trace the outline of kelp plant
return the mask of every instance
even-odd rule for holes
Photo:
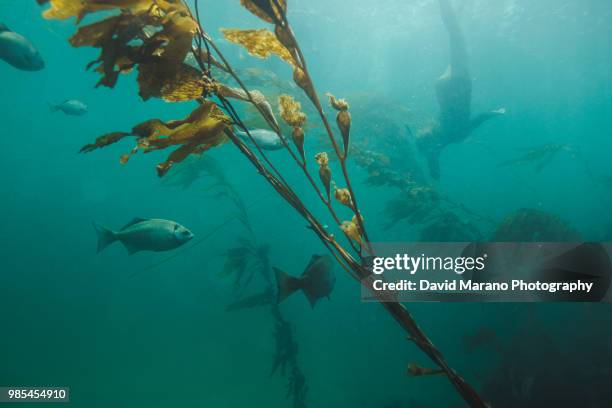
[[[182,0],[36,0],[40,4],[51,4],[44,14],[47,19],[66,19],[74,17],[79,25],[87,14],[103,11],[101,20],[81,27],[69,40],[74,47],[90,46],[101,49],[99,58],[90,64],[101,77],[97,85],[113,88],[121,74],[136,70],[140,96],[145,100],[155,97],[170,102],[196,101],[198,106],[186,118],[164,122],[158,119],[152,119],[137,125],[130,131],[108,133],[82,149],[86,153],[134,136],[136,142],[131,151],[120,158],[125,164],[135,153],[174,148],[165,161],[157,165],[158,176],[163,176],[173,166],[193,154],[201,154],[230,140],[284,200],[296,210],[348,274],[365,285],[369,284],[371,273],[366,266],[368,257],[372,255],[371,245],[349,176],[346,163],[350,141],[351,116],[348,103],[330,96],[330,103],[337,112],[336,120],[342,140],[338,141],[327,118],[307,67],[306,61],[288,20],[286,0],[241,0],[241,4],[252,13],[273,26],[273,30],[223,30],[227,39],[246,48],[251,55],[262,58],[275,54],[292,66],[294,81],[304,92],[317,111],[341,169],[343,188],[335,188],[327,152],[316,154],[322,190],[309,170],[304,144],[306,116],[302,113],[300,105],[287,95],[280,98],[280,116],[292,129],[293,147],[283,135],[270,106],[261,93],[247,88],[201,24],[198,0],[192,9]],[[285,149],[305,175],[306,179],[347,239],[348,244],[343,244],[316,218],[253,138],[232,104],[231,99],[251,103],[281,139]],[[377,292],[373,294],[407,333],[414,344],[427,354],[470,406],[483,408],[487,406],[473,388],[448,365],[443,356],[419,327],[407,309],[391,295]],[[218,81],[213,74],[212,66],[227,72],[240,87],[232,88]],[[341,220],[331,197],[333,185],[335,198],[352,212],[351,220]],[[234,132],[236,128],[245,132],[253,146],[246,145]],[[195,67],[185,62],[190,53],[196,61]]]
[[[384,213],[390,219],[383,229],[387,230],[399,225],[404,221],[420,230],[420,240],[427,242],[469,242],[483,238],[478,228],[481,223],[495,223],[491,220],[476,213],[464,205],[453,200],[428,181],[417,157],[412,129],[403,122],[411,111],[383,98],[372,97],[367,98],[357,93],[354,112],[360,113],[355,121],[364,137],[353,137],[350,149],[350,156],[356,165],[364,169],[367,175],[365,183],[374,187],[387,187],[395,190],[399,193],[387,202]],[[357,120],[365,116],[367,120]]]
[[[216,191],[215,197],[229,200],[237,212],[237,218],[245,229],[246,235],[239,237],[237,246],[230,249],[224,254],[226,258],[221,275],[234,275],[234,289],[239,290],[245,289],[257,274],[263,280],[264,288],[262,292],[246,296],[242,295],[240,299],[234,301],[225,308],[228,312],[257,307],[268,307],[274,322],[274,339],[276,348],[270,375],[274,375],[277,371],[288,380],[286,397],[291,399],[293,408],[305,408],[308,389],[306,378],[298,362],[298,344],[294,330],[294,325],[283,316],[279,305],[276,301],[276,293],[271,264],[268,245],[259,242],[252,227],[246,205],[238,192],[224,174],[222,167],[211,156],[202,156],[185,163],[179,170],[187,169],[187,176],[183,176],[184,171],[176,171],[168,176],[178,176],[178,181],[185,181],[189,186],[193,181],[193,174],[205,173],[208,179],[213,179],[213,185],[209,187]]]

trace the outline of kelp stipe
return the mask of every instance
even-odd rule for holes
[[[331,195],[332,173],[319,155],[320,177],[326,191],[324,195],[308,169],[306,154],[302,153],[300,126],[296,127],[298,155],[282,135],[273,114],[263,101],[257,101],[255,92],[249,91],[202,26],[197,0],[195,4],[195,17],[185,2],[180,0],[82,0],[77,3],[71,0],[36,0],[40,4],[50,3],[51,7],[44,13],[47,18],[64,19],[76,17],[78,24],[86,14],[112,10],[120,13],[81,28],[71,40],[72,46],[90,46],[102,49],[100,57],[91,64],[102,76],[98,86],[114,87],[121,74],[137,68],[140,96],[145,100],[154,96],[170,102],[195,100],[199,105],[187,118],[165,122],[155,119],[140,124],[128,132],[116,132],[102,137],[84,148],[84,152],[107,146],[129,136],[135,136],[137,141],[130,153],[121,157],[121,163],[125,163],[135,153],[175,147],[174,151],[157,167],[158,175],[163,177],[169,169],[192,154],[200,154],[230,140],[249,160],[279,195],[301,215],[346,272],[361,283],[367,284],[372,277],[362,262],[363,251],[372,256],[370,242],[346,166],[349,148],[350,117],[347,106],[332,98],[331,105],[338,111],[337,122],[343,139],[341,147],[324,112],[301,50],[286,15],[287,4],[285,0],[240,0],[243,6],[266,22],[274,25],[274,32],[263,30],[225,30],[226,38],[243,46],[252,54],[260,57],[275,54],[292,65],[294,81],[304,92],[318,112],[339,163],[348,197],[341,195],[353,213],[351,221],[341,221],[332,204]],[[354,255],[335,239],[306,206],[256,142],[230,102],[230,98],[251,102],[281,139],[285,148],[302,170],[311,185],[346,237]],[[422,351],[426,353],[451,382],[466,402],[474,408],[487,406],[472,387],[449,366],[442,355],[422,331],[404,306],[388,295],[376,293],[376,297]],[[232,92],[213,77],[213,66],[219,67],[236,80],[243,92]],[[250,148],[234,132],[234,126],[245,132],[255,148]],[[189,53],[196,59],[197,68],[184,63]]]

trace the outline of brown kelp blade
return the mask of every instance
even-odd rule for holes
[[[165,0],[156,1],[146,0],[50,0],[51,7],[44,13],[46,18],[63,19],[77,16],[77,25],[86,14],[117,9],[119,13],[80,28],[70,39],[70,43],[75,47],[89,46],[101,49],[99,57],[87,66],[95,68],[102,76],[97,85],[113,88],[116,84],[120,73],[126,73],[138,65],[139,73],[140,94],[145,100],[151,96],[160,97],[170,101],[181,101],[198,98],[202,93],[203,87],[199,79],[201,75],[188,65],[184,64],[187,54],[191,52],[193,40],[198,30],[198,24],[192,17],[186,5],[182,2]]]
[[[286,12],[287,7],[286,0],[241,0],[241,4],[252,13],[261,19],[269,23],[277,24],[281,23],[283,14]],[[280,6],[280,9],[276,6]]]
[[[125,137],[130,135],[130,133],[122,132],[114,132],[107,134],[103,135],[97,138],[94,143],[85,145],[80,149],[80,153],[88,153],[92,151],[97,149],[102,148],[115,143],[119,141]]]
[[[290,51],[276,38],[275,34],[266,29],[248,30],[222,28],[221,30],[226,40],[233,43],[241,46],[246,49],[249,54],[259,58],[266,59],[273,55],[277,56],[296,68],[296,63]]]
[[[281,94],[278,98],[279,110],[280,115],[284,122],[293,127],[303,127],[306,122],[307,118],[306,114],[302,112],[301,104],[289,95],[285,94]]]
[[[164,176],[174,164],[182,162],[191,154],[200,154],[227,141],[224,131],[231,127],[231,121],[213,102],[207,101],[199,105],[186,119],[164,122],[158,119],[152,119],[136,125],[130,133],[124,132],[115,132],[100,137],[93,143],[82,147],[81,152],[90,152],[99,148],[105,147],[118,141],[127,136],[132,135],[138,137],[138,143],[133,154],[138,150],[142,150],[146,152],[178,146],[168,157],[165,162],[158,164],[157,169],[159,177]]]
[[[202,97],[206,84],[200,71],[183,62],[169,69],[164,65],[153,63],[145,63],[138,66],[138,74],[139,94],[143,100],[147,100],[153,97],[160,98],[170,102],[179,102],[193,100]]]
[[[41,5],[50,3],[50,8],[44,12],[45,19],[67,19],[73,17],[77,17],[77,25],[87,14],[101,11],[106,11],[120,8],[128,10],[136,10],[150,7],[152,1],[148,0],[60,0],[36,0]]]

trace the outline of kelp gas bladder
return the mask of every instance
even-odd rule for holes
[[[69,43],[76,47],[88,46],[100,49],[100,57],[88,65],[101,75],[98,86],[114,87],[122,73],[137,70],[140,96],[145,100],[154,97],[170,102],[194,100],[199,105],[187,118],[166,122],[153,118],[136,126],[131,131],[106,134],[81,150],[87,152],[110,145],[130,136],[137,138],[134,148],[120,159],[125,164],[134,153],[171,148],[176,149],[156,169],[161,177],[175,164],[194,154],[199,154],[230,141],[247,157],[257,170],[271,185],[308,223],[342,268],[352,277],[365,283],[370,273],[364,266],[364,259],[372,253],[370,242],[346,166],[349,149],[351,119],[348,102],[329,96],[330,103],[337,112],[336,120],[343,141],[339,143],[325,114],[307,67],[306,61],[288,21],[286,0],[241,0],[241,4],[252,13],[273,26],[273,30],[223,30],[226,39],[245,48],[253,56],[263,58],[276,55],[291,65],[295,82],[313,104],[325,129],[342,173],[339,183],[333,182],[327,152],[317,153],[320,180],[323,184],[324,193],[311,173],[304,146],[304,125],[307,120],[299,104],[287,95],[280,97],[280,117],[293,130],[292,137],[295,148],[281,135],[279,125],[270,106],[260,92],[248,90],[201,24],[197,0],[193,11],[181,0],[36,0],[40,4],[50,3],[43,16],[52,19],[66,19],[74,17],[78,25],[86,15],[102,11],[114,11],[99,21],[80,27]],[[306,179],[347,239],[343,246],[312,213],[253,138],[234,108],[230,99],[251,103],[281,139],[285,149],[305,175]],[[464,399],[473,407],[487,407],[471,386],[449,367],[444,358],[418,326],[405,307],[387,294],[375,294],[416,345],[432,359],[440,372],[447,376]],[[224,71],[238,83],[241,88],[232,88],[213,77],[213,67]],[[340,218],[331,198],[331,185],[341,184],[339,193],[334,195],[341,204],[338,209],[352,213],[345,219]],[[247,133],[253,148],[234,133],[235,128]],[[195,67],[186,63],[188,54],[192,54],[196,62]]]

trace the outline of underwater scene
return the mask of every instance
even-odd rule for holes
[[[612,406],[612,310],[606,302],[405,302],[375,294],[363,302],[361,285],[371,277],[367,264],[375,254],[374,243],[415,242],[612,242],[612,2],[597,0],[0,0],[0,71],[2,78],[0,160],[3,220],[0,224],[0,387],[66,387],[73,407],[257,407],[276,408],[567,407],[602,408]],[[0,399],[0,406],[37,406],[41,403]],[[50,406],[66,406],[65,402],[47,400]]]

